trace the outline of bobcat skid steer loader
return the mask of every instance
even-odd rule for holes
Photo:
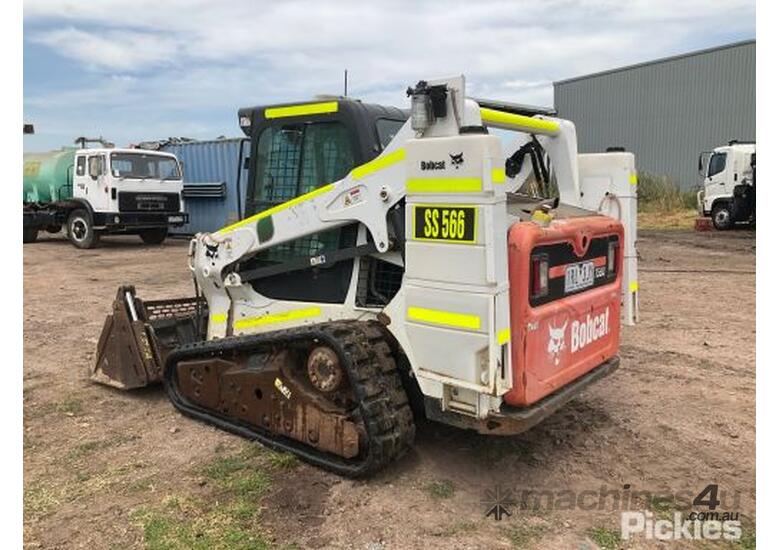
[[[367,475],[401,456],[415,440],[414,404],[428,419],[499,436],[528,430],[617,366],[621,321],[633,323],[637,314],[634,159],[629,153],[577,155],[575,125],[540,109],[465,97],[463,76],[422,82],[409,89],[410,112],[342,98],[319,98],[314,102],[239,110],[239,124],[252,141],[247,207],[255,214],[213,233],[197,235],[190,243],[188,261],[195,283],[195,296],[155,302],[141,301],[132,285],[120,288],[100,338],[92,379],[126,390],[161,382],[172,402],[182,413],[298,456],[311,463],[347,476]],[[532,197],[522,192],[529,180],[557,190],[557,197]]]

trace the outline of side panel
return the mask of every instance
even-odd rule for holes
[[[601,153],[578,155],[582,193],[581,204],[585,208],[619,220],[623,223],[625,237],[624,242],[622,316],[623,322],[628,325],[634,325],[639,319],[638,253],[636,249],[637,231],[637,175],[635,169],[635,159],[633,153]]]
[[[484,398],[492,396],[500,404],[498,396],[505,392],[510,381],[502,379],[502,373],[508,373],[506,348],[508,344],[508,289],[506,243],[506,211],[503,162],[498,138],[489,134],[408,141],[406,149],[406,269],[402,290],[403,310],[391,314],[402,316],[404,339],[411,345],[407,351],[424,394],[442,396],[442,410],[452,410],[478,417],[486,417],[492,405]],[[389,328],[396,331],[400,328],[393,322]]]
[[[557,280],[565,276],[566,266],[581,260],[592,260],[598,267],[604,264],[603,248],[596,245],[610,239],[623,243],[623,226],[615,220],[605,217],[588,217],[553,222],[549,227],[541,227],[532,222],[523,222],[512,225],[509,235],[509,260],[513,388],[503,397],[506,403],[516,406],[527,406],[550,394],[588,372],[618,352],[620,329],[620,311],[622,272],[620,244],[615,257],[616,274],[599,282],[597,274],[595,286],[567,295],[562,282]],[[556,295],[534,307],[530,298],[531,272],[531,255],[540,249],[549,250],[554,248],[561,250],[557,260],[549,253],[549,289]]]

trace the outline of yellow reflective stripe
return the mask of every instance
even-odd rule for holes
[[[479,330],[481,325],[481,320],[479,316],[474,315],[450,312],[416,307],[409,307],[407,311],[407,315],[410,320],[458,328],[462,328],[472,330]]]
[[[210,316],[210,319],[212,323],[218,324],[225,323],[227,320],[227,313],[215,313]]]
[[[266,119],[270,119],[288,117],[330,113],[338,111],[338,101],[318,103],[281,107],[266,108],[264,113]]]
[[[510,330],[511,329],[507,328],[502,330],[497,333],[497,343],[499,346],[502,345],[506,343],[510,340]]]
[[[500,167],[498,168],[493,168],[491,172],[492,182],[496,184],[501,184],[505,183],[506,176],[504,167]]]
[[[302,309],[292,310],[285,312],[272,314],[251,318],[237,320],[234,324],[234,328],[240,329],[269,324],[285,322],[312,317],[316,317],[321,315],[321,309],[318,307],[311,307]]]
[[[482,189],[482,180],[479,178],[419,178],[415,179],[408,179],[406,183],[406,191],[409,193],[457,193],[480,192]]]
[[[487,108],[479,108],[483,122],[497,124],[514,127],[526,131],[539,131],[552,134],[556,134],[561,130],[557,122],[499,111]]]
[[[332,190],[336,184],[328,184],[284,203],[271,208],[219,230],[219,233],[227,232],[260,220],[290,208]]]
[[[405,159],[405,150],[402,148],[390,153],[379,157],[352,170],[351,175],[353,179],[358,180],[390,166]]]
[[[636,172],[631,172],[629,176],[629,183],[633,185],[637,185],[638,181],[638,178]]]
[[[638,281],[631,281],[629,285],[630,292],[634,292],[638,291],[639,287],[639,285]]]

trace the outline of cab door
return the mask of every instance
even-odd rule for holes
[[[713,195],[730,194],[733,188],[733,184],[729,185],[729,179],[727,176],[729,172],[727,169],[729,162],[729,156],[727,152],[715,152],[710,156],[708,168],[705,180],[705,187],[713,186],[708,194]]]
[[[110,199],[108,175],[106,155],[101,153],[91,154],[87,157],[87,176],[85,184],[85,197],[90,203],[94,211],[103,212],[108,211]]]

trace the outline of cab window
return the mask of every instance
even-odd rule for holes
[[[98,155],[96,156],[90,156],[88,161],[89,167],[89,174],[104,175],[104,159],[102,155]]]
[[[726,163],[726,153],[715,153],[711,156],[709,165],[708,176],[710,177],[717,174],[721,172],[725,169]]]
[[[253,191],[253,199],[256,212],[289,200],[344,177],[354,166],[354,158],[349,134],[345,126],[337,121],[309,124],[296,124],[269,127],[264,130],[258,140],[256,152],[255,183]]]
[[[404,121],[388,119],[378,119],[376,122],[376,128],[380,145],[383,151],[384,150],[404,124]]]
[[[76,160],[76,176],[84,176],[86,169],[86,156],[78,156]]]

